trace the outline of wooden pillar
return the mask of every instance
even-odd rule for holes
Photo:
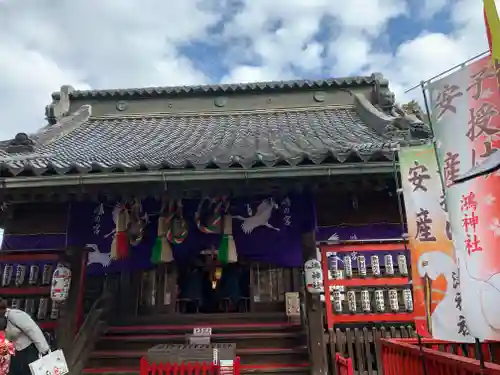
[[[175,313],[177,304],[178,278],[178,274],[177,263],[173,262],[166,265],[167,277],[166,275],[165,280],[166,288],[164,285],[164,292],[163,301],[164,305],[168,306],[166,311],[169,313]],[[166,297],[170,299],[169,304],[165,301]]]
[[[156,296],[157,305],[155,310],[160,313],[175,313],[177,301],[176,302],[177,294],[177,266],[175,262],[173,262],[166,264],[159,264],[157,268],[157,274],[158,278]]]
[[[305,287],[305,313],[307,317],[307,324],[311,365],[311,375],[328,375],[328,369],[326,351],[326,345],[324,337],[323,312],[322,303],[319,295],[314,295],[308,292]],[[302,235],[302,250],[304,262],[311,259],[316,259],[316,251],[315,230]]]
[[[133,282],[133,272],[125,270],[120,273],[119,290],[118,295],[115,301],[115,316],[118,320],[132,316],[136,315],[137,306],[138,292],[136,287]]]
[[[84,280],[86,261],[86,250],[79,248],[68,248],[62,256],[60,260],[68,265],[71,270],[71,282],[69,294],[67,300],[60,306],[59,315],[56,328],[56,337],[57,347],[67,352],[71,351],[72,344],[77,330],[82,318],[83,302],[83,297],[82,293],[84,289]]]

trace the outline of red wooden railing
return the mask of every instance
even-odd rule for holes
[[[150,363],[146,358],[142,357],[140,361],[140,375],[214,375],[218,374],[223,375],[240,375],[240,358],[236,357],[232,368],[228,368],[212,363]]]
[[[336,372],[337,375],[354,375],[354,371],[351,358],[345,358],[341,356],[337,352],[335,360]]]
[[[426,347],[425,343],[420,347],[400,339],[382,339],[381,344],[383,371],[383,375],[400,375],[403,371],[405,375],[432,375],[436,374],[443,375],[465,374],[470,375],[480,374],[491,375],[500,375],[500,365],[495,364],[488,362],[484,362],[483,368],[478,360]],[[436,342],[433,344],[428,342],[427,345],[444,345],[445,343],[438,340],[427,340]],[[451,348],[452,343],[447,343]]]
[[[419,345],[436,351],[448,353],[470,358],[475,359],[479,358],[476,345],[473,343],[459,343],[427,338],[421,338],[420,343],[419,343],[417,338],[412,338],[410,339],[397,339],[397,342],[401,342],[414,345]],[[500,359],[500,343],[495,342],[480,343],[480,348],[484,361],[498,363]]]

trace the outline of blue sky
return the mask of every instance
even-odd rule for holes
[[[31,132],[44,125],[44,106],[50,102],[50,94],[64,84],[70,84],[79,89],[179,85],[336,77],[381,72],[387,77],[400,102],[419,97],[417,91],[405,96],[405,89],[485,50],[486,44],[482,13],[482,0],[472,0],[185,0],[178,2],[159,0],[80,0],[64,1],[42,0],[0,0],[0,83],[1,139],[10,137],[20,130]]]

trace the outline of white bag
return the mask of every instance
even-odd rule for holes
[[[29,364],[29,367],[32,375],[64,375],[69,372],[65,357],[63,351],[59,349],[48,354]]]

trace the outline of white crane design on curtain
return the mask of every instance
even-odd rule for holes
[[[241,227],[242,231],[246,234],[251,234],[255,228],[259,227],[264,226],[271,229],[277,231],[281,230],[269,224],[270,217],[271,219],[273,209],[278,208],[278,206],[271,197],[262,201],[258,206],[255,214],[247,217],[239,216],[233,216],[233,219],[238,219],[242,221]]]
[[[110,265],[111,261],[111,254],[109,253],[102,253],[99,248],[97,244],[87,244],[86,247],[90,249],[92,249],[92,251],[88,253],[88,258],[87,265],[95,264],[99,264],[103,266],[103,267],[107,267]]]

